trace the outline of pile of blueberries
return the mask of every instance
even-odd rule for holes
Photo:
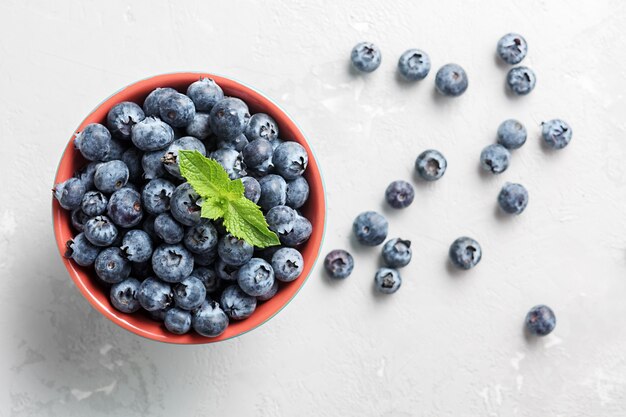
[[[269,115],[262,113],[250,115],[248,107],[241,99],[225,96],[220,86],[208,77],[189,84],[185,95],[172,88],[157,88],[146,97],[142,107],[133,102],[119,102],[109,112],[105,124],[88,124],[74,139],[75,146],[89,163],[73,177],[55,186],[53,192],[61,207],[70,211],[72,224],[77,233],[67,244],[67,256],[80,266],[94,268],[99,281],[109,289],[111,304],[119,311],[131,314],[145,309],[156,320],[163,321],[166,329],[174,334],[186,334],[192,327],[201,336],[216,337],[223,333],[231,320],[241,320],[249,317],[260,303],[273,297],[279,290],[280,283],[296,280],[304,270],[303,257],[297,248],[308,240],[312,232],[312,225],[298,210],[307,202],[310,187],[302,175],[308,165],[307,151],[297,142],[279,140],[279,127]],[[271,230],[278,234],[282,246],[261,250],[226,232],[221,222],[201,218],[202,200],[180,173],[177,157],[180,150],[195,150],[218,161],[232,179],[242,178],[246,197],[261,207]]]
[[[508,168],[512,150],[519,149],[527,140],[527,130],[518,120],[510,119],[501,123],[497,130],[497,143],[485,147],[480,154],[480,164],[484,170],[493,174],[500,174]],[[397,269],[405,266],[410,262],[412,254],[410,241],[394,237],[383,245],[382,258],[386,267],[380,268],[374,276],[374,287],[383,294],[396,293],[403,281]],[[358,214],[353,224],[353,232],[358,242],[368,246],[381,245],[387,237],[388,222],[381,214],[371,211]],[[464,69],[456,64],[447,64],[440,68],[435,77],[435,89],[444,96],[455,97],[462,95],[468,89],[468,76]],[[482,248],[476,240],[465,236],[454,240],[449,249],[449,258],[452,265],[463,270],[468,270],[476,266],[482,258]],[[397,65],[399,73],[408,81],[418,81],[424,79],[430,71],[431,63],[428,54],[418,49],[410,49],[401,55]],[[497,202],[504,213],[518,215],[527,207],[529,196],[525,186],[515,183],[505,183],[497,196]],[[448,164],[445,158],[438,150],[426,150],[417,157],[414,168],[424,181],[436,181],[444,175]],[[506,64],[518,65],[525,57],[529,48],[526,41],[520,34],[508,33],[497,42],[496,53]],[[545,146],[557,150],[562,149],[570,143],[573,129],[564,121],[558,118],[542,123],[542,136]],[[378,68],[382,60],[380,49],[372,43],[363,42],[356,45],[351,52],[351,60],[355,69],[369,74]],[[531,334],[542,336],[551,333],[557,322],[552,310],[543,304],[530,309],[525,319],[526,327]],[[324,267],[332,278],[343,279],[350,275],[354,266],[354,259],[346,250],[338,249],[330,252],[325,258]],[[535,74],[529,67],[517,66],[508,71],[506,82],[513,94],[526,95],[534,89],[536,82]],[[392,208],[400,209],[408,207],[412,203],[415,194],[412,185],[405,181],[399,180],[391,183],[385,191],[385,199]]]

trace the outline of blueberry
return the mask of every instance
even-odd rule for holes
[[[243,160],[248,170],[260,176],[269,173],[273,166],[272,161],[273,149],[271,143],[265,139],[257,139],[252,141],[243,148],[242,154]]]
[[[297,212],[293,209],[284,205],[275,206],[270,209],[265,216],[269,229],[278,234],[285,234],[291,232],[294,227],[296,219],[298,216]]]
[[[186,333],[190,330],[192,321],[190,312],[179,308],[174,307],[170,309],[165,313],[164,320],[164,324],[167,330],[172,333],[181,335]]]
[[[231,285],[224,290],[220,299],[220,304],[225,312],[231,319],[240,320],[248,318],[256,309],[257,301],[256,297],[246,294],[238,285]]]
[[[449,257],[452,263],[459,268],[466,270],[470,269],[477,265],[481,259],[482,255],[482,251],[480,246],[476,240],[468,237],[460,237],[452,243],[449,249]]]
[[[271,288],[268,292],[260,296],[256,297],[257,301],[266,301],[274,297],[277,293],[279,289],[279,281],[275,279],[274,283]]]
[[[137,229],[128,231],[123,237],[121,249],[128,260],[137,263],[142,263],[150,260],[153,250],[153,242],[149,235],[145,231]]]
[[[178,93],[174,94],[172,93],[164,96],[159,103],[159,112],[161,119],[172,127],[183,128],[187,126],[194,118],[196,109],[193,102],[190,98],[183,94]]]
[[[186,136],[175,140],[168,148],[162,159],[163,164],[166,170],[172,175],[183,180],[183,176],[181,175],[178,160],[178,155],[181,150],[197,151],[206,156],[206,150],[204,144],[199,140],[191,136]]]
[[[113,135],[122,139],[129,140],[131,135],[131,130],[133,125],[143,120],[145,117],[144,111],[134,102],[125,101],[117,104],[107,113],[107,125],[110,131]]]
[[[503,172],[508,168],[511,156],[509,150],[499,144],[492,144],[483,149],[480,156],[480,162],[483,169],[494,174],[499,174]]]
[[[433,181],[437,180],[443,176],[447,167],[447,161],[443,155],[439,151],[430,149],[423,152],[417,157],[415,164],[415,168],[421,178],[427,181]]]
[[[75,175],[75,177],[81,180],[86,190],[90,190],[94,188],[94,178],[95,172],[100,162],[91,162],[86,165],[79,171]]]
[[[150,181],[144,186],[141,194],[143,206],[147,213],[156,215],[167,212],[170,208],[170,199],[176,187],[170,181],[158,178]]]
[[[500,124],[497,131],[498,143],[510,150],[517,149],[521,147],[526,142],[527,136],[526,128],[518,121],[513,119],[508,119]]]
[[[129,171],[129,181],[134,182],[140,182],[142,178],[143,171],[142,162],[143,153],[135,147],[131,147],[124,152],[121,157],[121,161],[125,163]]]
[[[539,305],[532,307],[526,316],[525,323],[528,330],[531,334],[539,336],[545,336],[551,333],[554,329],[556,325],[556,318],[554,313],[547,305]]]
[[[240,178],[244,186],[244,196],[251,201],[256,204],[259,200],[261,195],[261,188],[259,182],[255,178],[248,176]]]
[[[160,112],[160,103],[163,98],[175,94],[179,92],[172,88],[157,88],[150,93],[146,98],[143,105],[143,109],[146,116],[159,116]]]
[[[111,135],[109,131],[104,125],[93,123],[86,126],[81,132],[77,134],[74,140],[75,147],[80,151],[84,158],[90,161],[100,161],[104,159],[109,152],[111,145]]]
[[[170,201],[170,205],[171,213],[177,221],[186,226],[191,226],[198,223],[201,218],[201,208],[198,204],[200,201],[200,197],[193,189],[189,183],[183,183],[176,188],[172,194]]]
[[[203,77],[188,86],[187,95],[194,103],[196,110],[201,111],[210,111],[216,103],[220,101],[224,98],[224,94],[221,88],[213,79]]]
[[[82,211],[81,207],[74,209],[71,214],[71,221],[73,228],[79,232],[83,232],[84,230],[84,223],[90,218]]]
[[[216,337],[224,333],[229,323],[227,315],[221,309],[218,303],[206,301],[200,308],[193,312],[192,317],[192,325],[195,331],[199,334],[206,337]]]
[[[206,289],[202,281],[195,277],[190,276],[174,286],[173,291],[174,300],[177,307],[187,310],[192,310],[200,306],[205,299],[206,295]]]
[[[162,159],[165,154],[165,150],[156,150],[158,151],[146,152],[142,157],[142,162],[141,160],[143,171],[144,171],[143,176],[145,179],[150,180],[162,177],[167,174],[164,166],[162,162]]]
[[[153,151],[163,149],[170,145],[174,139],[174,132],[171,126],[156,117],[146,117],[144,120],[136,124],[132,127],[131,136],[132,141],[136,147],[143,151]]]
[[[141,225],[141,230],[145,231],[150,237],[155,244],[159,243],[161,241],[154,230],[154,224],[155,216],[150,215],[146,217]]]
[[[270,291],[275,279],[275,275],[272,266],[264,260],[259,258],[252,258],[238,270],[237,281],[242,290],[247,294],[254,297],[263,295]]]
[[[287,141],[278,146],[274,152],[272,160],[277,173],[287,180],[293,180],[304,173],[308,164],[308,155],[304,147],[298,143],[293,141]]]
[[[281,205],[285,205],[287,196],[287,185],[285,179],[279,175],[271,174],[259,179],[259,182],[261,190],[261,195],[258,201],[258,204],[262,209],[267,211],[273,207]]]
[[[249,111],[247,105],[239,98],[228,97],[221,100],[214,105],[210,112],[210,122],[212,130],[218,137],[226,139],[235,137],[244,133],[247,124],[250,117]]]
[[[118,235],[118,231],[115,225],[105,216],[97,216],[88,220],[84,225],[84,233],[86,238],[93,244],[97,246],[104,246],[102,247],[110,246],[114,242]]]
[[[57,183],[53,189],[53,194],[59,203],[61,207],[67,210],[72,210],[81,206],[82,200],[85,193],[85,187],[82,181],[77,178],[71,178],[61,183]]]
[[[353,223],[353,231],[358,241],[362,244],[369,246],[376,246],[382,243],[386,238],[388,230],[388,223],[384,216],[374,211],[368,211],[360,214],[356,217]]]
[[[536,77],[534,71],[527,67],[519,66],[520,67],[515,67],[510,70],[507,75],[507,83],[512,92],[518,95],[525,95],[529,93],[534,89],[536,82]]]
[[[543,139],[547,145],[555,149],[561,149],[567,146],[570,142],[572,138],[572,130],[568,123],[560,119],[553,119],[542,123],[542,135]]]
[[[145,310],[151,312],[159,310],[163,310],[170,306],[173,302],[173,297],[170,285],[155,278],[151,277],[146,279],[141,283],[137,297],[138,301]]]
[[[218,142],[217,147],[219,149],[232,149],[238,152],[242,152],[245,147],[249,142],[244,133],[239,135],[233,138],[223,139]]]
[[[217,245],[219,257],[226,263],[233,266],[240,266],[246,263],[252,258],[254,247],[248,243],[229,234],[222,237]]]
[[[389,184],[385,192],[385,198],[388,204],[392,207],[398,209],[405,208],[409,206],[413,201],[415,193],[413,188],[411,184],[405,181],[401,180],[396,180]]]
[[[497,44],[497,54],[504,62],[511,65],[515,65],[521,62],[526,56],[528,48],[526,40],[521,35],[513,33],[509,33],[500,38]]]
[[[521,214],[527,206],[529,197],[526,188],[520,184],[510,183],[506,183],[502,188],[498,196],[498,202],[503,211],[512,214]]]
[[[290,232],[280,235],[279,238],[282,244],[286,246],[292,247],[296,247],[301,245],[305,243],[310,237],[312,233],[312,225],[310,221],[306,218],[302,216],[298,215],[295,220],[293,228]]]
[[[111,145],[109,151],[102,161],[106,162],[114,160],[121,160],[122,156],[127,149],[127,145],[120,140],[116,139],[111,139]]]
[[[351,50],[351,60],[353,67],[360,71],[370,73],[377,69],[380,65],[382,59],[382,55],[380,49],[372,43],[368,42],[360,42]]]
[[[121,282],[129,277],[131,270],[131,263],[125,257],[123,253],[119,248],[113,247],[109,247],[100,252],[95,261],[95,272],[100,279],[106,283],[113,284]]]
[[[273,139],[271,139],[270,142],[271,143],[274,150],[275,151],[277,147],[281,145],[281,144],[285,142],[284,140],[277,138]]]
[[[174,283],[180,282],[190,275],[193,270],[194,264],[194,259],[191,253],[180,244],[171,245],[163,244],[154,251],[152,258],[152,267],[156,275],[165,282]]]
[[[375,275],[375,288],[380,292],[384,294],[392,294],[396,292],[400,287],[402,283],[402,279],[398,271],[394,269],[388,268],[383,267],[378,270]]]
[[[468,89],[468,78],[464,69],[460,66],[456,64],[446,64],[437,71],[435,81],[436,88],[441,94],[454,97],[462,95]]]
[[[210,117],[208,113],[196,112],[192,121],[187,125],[186,130],[187,134],[197,138],[203,140],[209,137],[212,132],[210,126]]]
[[[200,253],[194,253],[194,262],[196,265],[209,267],[213,265],[215,261],[218,258],[216,246],[215,248],[206,252]]]
[[[333,250],[327,254],[324,260],[324,267],[331,278],[338,279],[343,279],[348,277],[352,273],[354,266],[354,260],[350,253],[341,249]]]
[[[232,180],[243,177],[247,174],[246,169],[246,165],[244,164],[242,154],[236,150],[232,149],[222,148],[211,153],[209,158],[215,159],[225,169],[228,174],[230,179]]]
[[[213,269],[203,267],[195,268],[189,278],[193,277],[201,281],[205,288],[206,293],[213,293],[219,290],[221,285],[221,281]]]
[[[110,301],[114,308],[124,313],[133,313],[139,310],[141,306],[137,298],[138,292],[139,294],[140,282],[136,279],[132,278],[128,278],[112,286],[110,292]]]
[[[264,139],[270,141],[278,138],[279,130],[275,120],[270,116],[264,113],[256,113],[250,117],[244,133],[248,140],[252,142],[258,139]]]
[[[136,191],[129,188],[123,188],[110,195],[107,212],[109,218],[118,226],[124,228],[131,228],[138,225],[141,221],[143,216],[143,213],[140,194]]]
[[[408,265],[411,260],[412,255],[411,244],[410,240],[404,240],[399,238],[395,238],[387,241],[383,246],[382,255],[385,265],[391,268],[400,268]]]
[[[285,282],[290,282],[298,278],[303,271],[304,265],[304,261],[302,255],[298,250],[291,248],[282,248],[275,252],[272,258],[271,263],[274,273],[276,279]]]
[[[398,69],[400,73],[406,80],[415,81],[424,79],[429,73],[431,66],[430,58],[425,52],[418,49],[409,49],[400,56],[398,63]]]
[[[215,271],[219,278],[225,281],[236,281],[238,273],[239,268],[237,266],[233,266],[225,263],[220,257],[215,264]]]
[[[184,227],[179,223],[168,213],[162,213],[155,218],[154,225],[154,230],[158,237],[168,244],[175,244],[181,242],[184,236]]]
[[[100,164],[97,168],[94,177],[94,183],[97,189],[105,193],[112,193],[122,188],[127,184],[129,177],[129,171],[127,166],[120,160],[114,160]]]
[[[98,191],[89,191],[84,194],[82,199],[81,206],[83,213],[88,216],[93,217],[105,213],[107,208],[108,200],[105,195]]]
[[[185,232],[184,239],[184,243],[188,250],[195,254],[202,254],[211,251],[217,247],[218,239],[218,235],[216,230],[212,223],[209,219],[203,218],[195,226],[190,226]]]
[[[92,244],[87,239],[83,233],[80,233],[66,243],[67,250],[65,254],[65,258],[70,258],[80,266],[92,266],[100,252],[100,248]]]
[[[307,181],[304,177],[300,176],[293,180],[287,182],[286,197],[286,205],[291,207],[295,209],[301,208],[305,204],[308,199],[310,190],[309,185]]]

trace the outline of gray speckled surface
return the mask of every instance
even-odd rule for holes
[[[0,354],[0,416],[258,415],[263,416],[461,416],[622,416],[626,407],[626,183],[624,106],[626,39],[623,35],[626,4],[619,1],[572,2],[544,1],[335,2],[276,1],[266,5],[250,2],[6,1],[0,5],[0,133],[3,161],[0,165],[0,326],[3,336]],[[241,338],[210,346],[180,347],[153,343],[129,334],[98,315],[73,286],[58,257],[50,222],[50,190],[58,159],[72,131],[98,102],[126,84],[150,75],[179,70],[199,70],[227,75],[258,87],[288,110],[308,136],[324,170],[329,208],[324,254],[335,247],[349,247],[357,259],[354,275],[343,283],[329,283],[317,268],[297,298],[269,324]],[[379,208],[390,218],[390,235],[412,239],[415,261],[403,271],[404,287],[391,298],[375,297],[371,290],[378,249],[356,248],[350,241],[350,224],[358,211]],[[415,86],[397,80],[394,62],[410,46],[428,51],[434,70],[450,60],[464,66],[470,77],[469,91],[457,100],[445,100],[433,94],[434,72]],[[527,97],[513,99],[503,92],[506,68],[496,63],[494,52],[498,37],[511,30],[522,32],[530,44],[525,64],[536,70],[537,89]],[[528,144],[514,153],[510,170],[497,178],[479,174],[479,151],[494,140],[498,123],[509,117],[519,118],[529,128]],[[476,269],[462,275],[445,267],[448,243],[466,233],[482,243],[484,259]],[[415,155],[429,147],[439,148],[449,160],[448,172],[439,183],[423,185],[411,174]],[[496,195],[503,181],[521,181],[530,191],[530,204],[522,216],[508,219],[496,213]],[[539,302],[551,305],[558,316],[556,332],[541,340],[525,339],[521,323],[528,309]],[[538,141],[541,120],[560,116],[571,123],[575,132],[571,146],[558,153],[545,152]],[[351,47],[361,39],[377,42],[384,53],[380,69],[367,77],[350,73],[348,59]],[[402,213],[381,208],[385,185],[401,177],[416,183],[415,203]]]

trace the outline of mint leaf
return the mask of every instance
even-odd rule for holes
[[[209,197],[203,201],[201,208],[201,217],[206,218],[213,220],[216,220],[223,217],[225,212],[222,200],[218,197]]]
[[[230,180],[227,173],[217,161],[207,158],[197,151],[180,150],[178,156],[180,171],[183,176],[200,196],[204,198],[211,196],[222,196],[223,192],[229,187]]]
[[[229,195],[233,197],[234,198],[244,197],[244,193],[245,189],[243,183],[240,178],[229,182],[226,188]]]
[[[259,207],[251,201],[244,197],[229,202],[224,214],[224,226],[230,233],[254,246],[262,248],[270,246],[279,245],[280,241],[275,233],[269,230],[267,223]]]

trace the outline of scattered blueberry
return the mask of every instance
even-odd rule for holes
[[[80,133],[79,131],[74,140],[75,147],[80,151],[84,158],[90,161],[101,161],[108,155],[111,145],[111,134],[105,126],[95,123],[87,125]]]
[[[256,113],[250,117],[244,133],[248,140],[251,142],[258,139],[263,139],[271,141],[278,138],[279,131],[276,123],[272,117],[264,113]]]
[[[174,139],[174,132],[171,126],[163,121],[155,117],[146,117],[146,118],[132,127],[131,134],[132,141],[136,147],[145,152],[164,149],[172,143]]]
[[[85,193],[85,187],[82,181],[77,178],[71,178],[56,185],[53,190],[53,194],[63,209],[72,210],[81,206],[82,200]]]
[[[388,230],[388,221],[380,214],[373,211],[368,211],[360,214],[356,217],[353,223],[353,231],[358,241],[362,244],[369,246],[376,246],[382,243],[386,238]]]
[[[525,95],[529,93],[534,89],[536,82],[536,77],[534,72],[529,67],[519,66],[520,67],[515,67],[510,70],[507,75],[507,83],[512,92],[518,95]]]
[[[240,320],[247,318],[253,313],[256,308],[257,303],[257,299],[253,296],[246,294],[238,285],[231,285],[224,290],[220,299],[220,303],[224,311],[231,319]]]
[[[480,156],[480,162],[483,169],[494,174],[499,174],[505,171],[509,167],[510,157],[511,156],[509,150],[500,144],[492,144],[483,149]]]
[[[287,184],[284,178],[279,175],[271,174],[259,179],[259,182],[261,190],[261,195],[258,201],[258,205],[264,210],[269,210],[273,207],[281,205],[285,205],[287,196]]]
[[[327,254],[324,261],[324,267],[331,278],[338,279],[342,279],[346,278],[351,274],[354,267],[354,260],[350,253],[341,249],[336,249]]]
[[[165,313],[164,320],[164,325],[168,331],[172,333],[181,335],[186,333],[190,330],[192,321],[191,314],[189,311],[174,307],[170,309]]]
[[[388,268],[383,267],[378,270],[375,275],[375,288],[380,292],[384,294],[391,294],[396,292],[400,287],[402,283],[402,279],[398,271],[394,269]]]
[[[171,283],[177,283],[182,281],[192,273],[194,265],[194,258],[190,252],[180,244],[172,245],[164,244],[155,249],[152,258],[152,267],[155,274],[164,281]]]
[[[391,268],[400,268],[408,265],[412,257],[411,242],[408,240],[404,240],[399,238],[395,238],[387,241],[383,246],[382,255],[385,265]]]
[[[94,245],[103,247],[110,246],[116,239],[118,235],[117,227],[105,216],[97,216],[88,220],[84,225],[84,233],[86,238]]]
[[[201,79],[189,85],[187,91],[187,95],[193,102],[197,111],[204,111],[209,112],[213,107],[213,106],[224,98],[224,94],[221,88],[213,79],[202,77]]]
[[[545,336],[551,333],[554,329],[556,325],[556,318],[554,313],[548,306],[542,305],[538,305],[531,308],[531,309],[526,316],[525,322],[528,330],[531,334],[539,336]]]
[[[521,35],[513,33],[509,33],[500,38],[497,44],[497,54],[504,62],[511,65],[515,65],[521,62],[526,56],[528,48],[526,40]]]
[[[229,97],[221,100],[214,105],[210,112],[210,122],[212,130],[218,137],[226,139],[235,137],[243,133],[250,117],[249,111],[247,105],[241,100],[237,98]]]
[[[542,123],[542,137],[547,145],[555,149],[561,149],[567,146],[570,142],[572,138],[572,130],[568,123],[560,119],[554,119]]]
[[[430,149],[423,152],[417,157],[415,164],[415,168],[421,178],[427,181],[433,181],[437,180],[443,176],[447,167],[447,161],[443,155],[439,151]]]
[[[240,266],[248,262],[253,256],[254,247],[248,243],[229,234],[227,234],[220,239],[217,246],[220,259],[229,265],[236,266]]]
[[[139,310],[141,306],[137,298],[139,291],[140,283],[137,279],[129,278],[112,286],[110,292],[110,300],[112,305],[118,310],[124,313],[133,313]]]
[[[453,242],[449,249],[449,257],[452,263],[459,268],[466,270],[470,269],[477,265],[481,259],[482,255],[482,251],[480,246],[477,241],[468,237],[460,237]]]
[[[526,142],[527,136],[526,128],[518,121],[513,119],[508,119],[500,124],[497,131],[498,143],[510,150],[517,149],[521,147]]]
[[[135,229],[127,232],[123,237],[121,249],[128,260],[137,263],[142,263],[151,259],[153,248],[152,238],[143,230]]]
[[[435,81],[436,88],[441,94],[454,97],[462,95],[468,89],[468,78],[464,69],[460,66],[456,64],[446,64],[437,71]]]
[[[189,276],[174,286],[173,291],[174,300],[177,307],[187,310],[192,310],[200,306],[205,299],[206,295],[206,288],[201,280],[193,276]]]
[[[385,192],[385,198],[388,204],[392,207],[396,209],[400,209],[408,207],[413,201],[415,193],[413,188],[411,184],[405,181],[401,180],[397,180],[390,183]]]
[[[97,168],[94,175],[94,183],[97,189],[104,193],[112,193],[122,188],[127,184],[129,177],[129,171],[127,166],[120,160],[114,160],[100,164]]]
[[[229,322],[228,317],[220,307],[218,303],[211,301],[207,301],[199,308],[192,313],[192,325],[195,331],[199,334],[206,337],[216,337],[225,332]]]
[[[510,183],[506,183],[502,188],[498,196],[498,202],[503,211],[512,214],[521,214],[527,206],[529,197],[526,188],[520,184]]]
[[[308,164],[308,155],[305,148],[297,142],[291,141],[286,141],[277,147],[273,154],[272,161],[276,171],[280,175],[286,180],[294,180],[304,172]]]
[[[95,261],[95,271],[99,278],[106,283],[113,284],[123,281],[129,277],[131,270],[131,263],[125,257],[123,253],[119,248],[113,247],[109,247],[100,252]]]
[[[124,228],[131,228],[138,225],[141,221],[143,217],[143,213],[140,194],[136,191],[129,188],[122,188],[111,195],[108,205],[107,212],[108,217],[118,226]]]
[[[146,279],[141,283],[137,297],[138,301],[144,309],[150,312],[158,310],[163,310],[170,306],[173,302],[173,297],[170,285],[155,278],[150,277]]]
[[[380,65],[382,59],[382,55],[380,49],[372,43],[368,42],[360,42],[351,50],[351,60],[353,67],[360,71],[370,73],[377,69]]]
[[[430,58],[425,52],[418,49],[409,49],[400,56],[398,63],[398,69],[400,73],[406,80],[415,81],[424,79],[429,73],[431,66]]]

